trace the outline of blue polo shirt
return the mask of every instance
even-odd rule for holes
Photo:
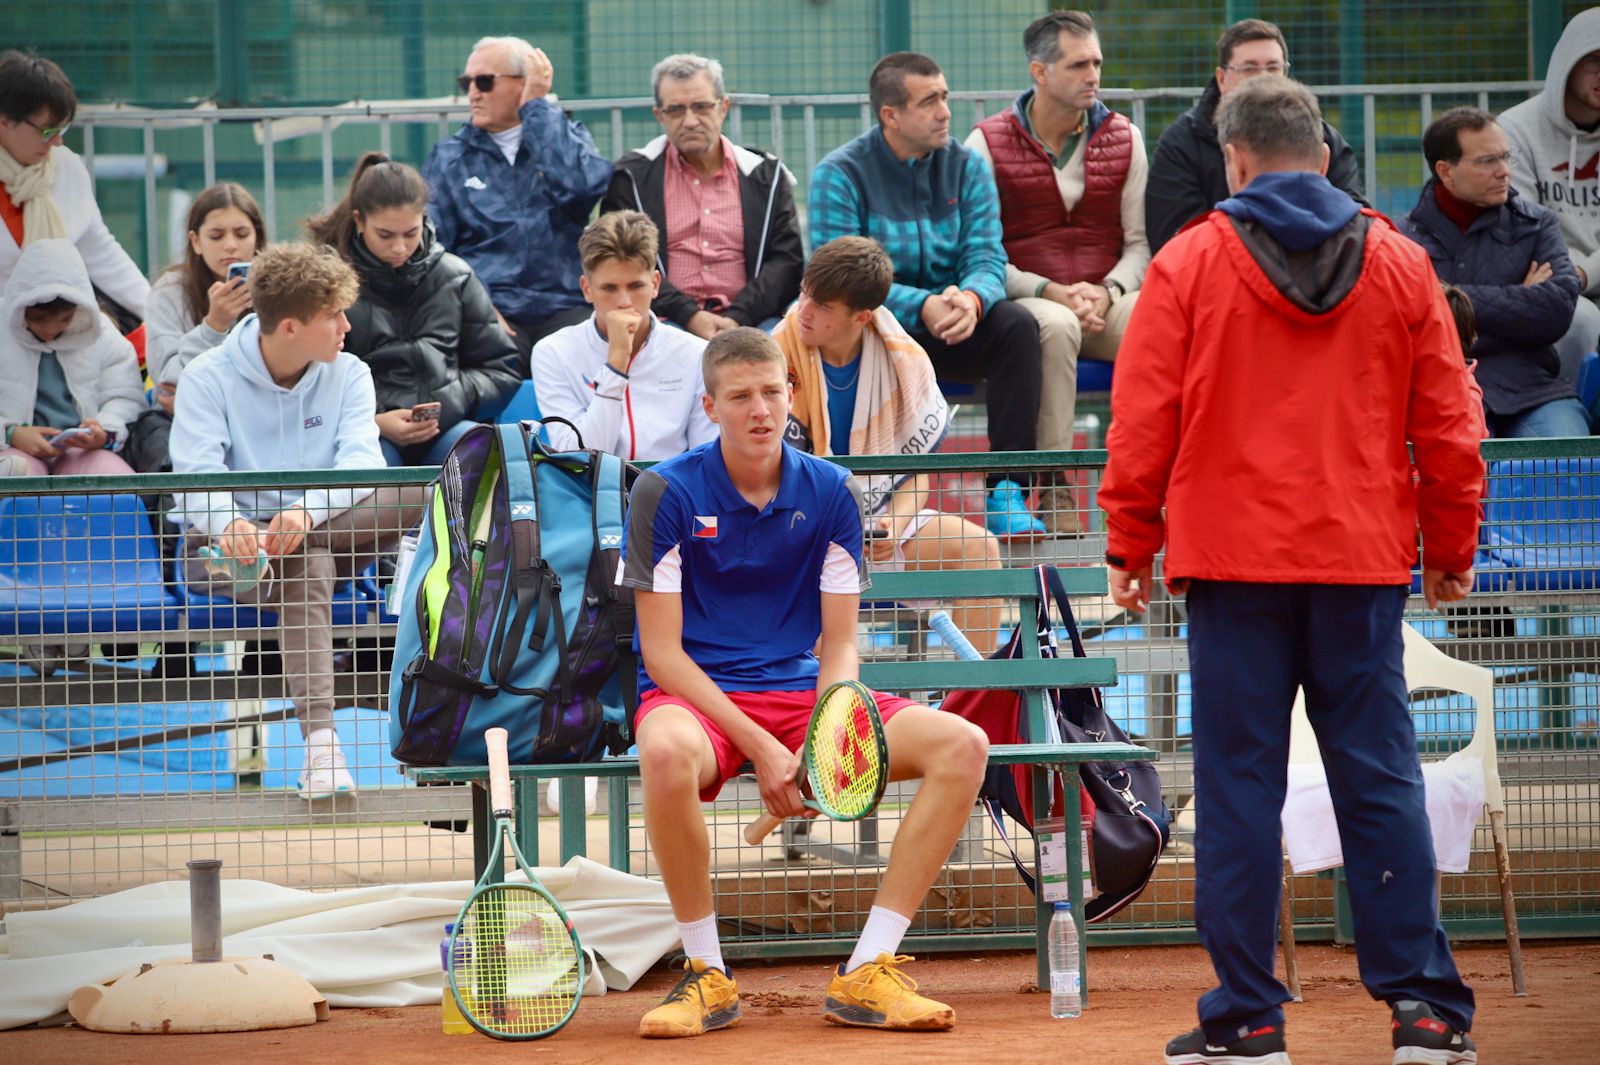
[[[866,586],[859,486],[844,469],[783,444],[779,488],[773,500],[759,511],[741,496],[732,483],[717,439],[659,464],[640,476],[631,493],[619,583],[639,590],[681,593],[683,617],[682,645],[689,656],[724,692],[814,689],[819,668],[813,651],[821,633],[821,592],[856,593]],[[640,659],[640,692],[656,687]]]

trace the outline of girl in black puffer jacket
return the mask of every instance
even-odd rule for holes
[[[311,238],[334,247],[356,268],[362,282],[358,302],[347,311],[351,327],[344,346],[368,364],[374,379],[382,449],[391,466],[436,465],[480,414],[501,410],[519,384],[515,345],[505,331],[486,290],[468,265],[438,244],[425,212],[429,187],[416,169],[371,151],[358,160],[345,198],[328,212],[305,222]]]

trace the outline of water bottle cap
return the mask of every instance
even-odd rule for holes
[[[1058,912],[1070,912],[1071,908],[1070,901],[1059,901],[1054,903],[1054,909]]]
[[[444,924],[444,931],[447,936],[455,934],[455,922]]]

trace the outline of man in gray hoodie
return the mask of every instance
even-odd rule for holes
[[[1498,119],[1512,150],[1512,183],[1520,195],[1553,211],[1559,219],[1561,234],[1577,272],[1584,299],[1579,299],[1570,330],[1557,345],[1563,378],[1572,383],[1583,355],[1596,349],[1600,334],[1600,187],[1600,8],[1591,7],[1571,19],[1551,55],[1545,87],[1539,94],[1505,111]]]

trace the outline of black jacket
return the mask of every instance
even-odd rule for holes
[[[1472,301],[1478,338],[1470,353],[1478,361],[1476,375],[1489,413],[1505,417],[1576,394],[1573,385],[1560,379],[1560,361],[1553,347],[1570,326],[1579,292],[1579,282],[1563,241],[1557,216],[1542,206],[1520,197],[1513,187],[1505,205],[1483,212],[1465,233],[1439,209],[1435,191],[1436,179],[1427,181],[1415,208],[1397,222],[1397,229],[1425,248],[1440,279],[1461,289]],[[1552,278],[1536,285],[1522,284],[1531,263],[1549,263]]]
[[[1222,93],[1214,76],[1195,106],[1175,120],[1162,135],[1150,163],[1145,200],[1147,234],[1153,255],[1192,219],[1206,213],[1229,195],[1222,151],[1213,120]],[[1354,152],[1338,132],[1324,120],[1324,138],[1330,152],[1327,179],[1366,207],[1360,173]]]
[[[368,364],[373,376],[379,412],[435,401],[441,403],[440,431],[472,416],[482,401],[506,401],[519,385],[515,344],[500,325],[486,289],[467,264],[435,241],[431,223],[426,223],[421,244],[408,261],[397,269],[373,257],[357,235],[347,253],[362,282],[358,302],[347,311],[352,326],[344,346]]]
[[[777,157],[758,150],[734,146],[735,162],[738,168],[747,282],[723,314],[745,325],[756,325],[769,318],[780,317],[797,296],[804,267],[804,252],[791,186],[795,180]],[[640,210],[654,221],[662,238],[658,265],[663,277],[660,293],[651,305],[656,315],[683,326],[701,307],[672,284],[665,267],[667,238],[664,198],[666,139],[664,135],[617,161],[609,187],[601,203],[601,214],[621,210]]]

